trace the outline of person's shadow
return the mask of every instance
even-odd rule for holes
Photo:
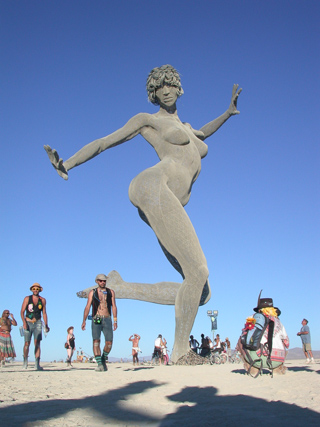
[[[130,400],[130,396],[143,393],[148,389],[161,386],[161,384],[152,380],[153,381],[142,381],[130,384],[119,389],[114,389],[101,394],[97,396],[93,396],[77,399],[53,399],[53,400],[22,403],[4,408],[0,408],[0,415],[1,425],[6,426],[21,426],[26,424],[31,425],[35,423],[40,426],[42,421],[52,419],[53,423],[55,418],[65,416],[71,411],[80,410],[87,410],[89,415],[87,425],[100,425],[112,423],[119,424],[119,422],[124,424],[131,423],[135,424],[142,423],[148,425],[161,422],[161,418],[149,415],[146,411],[137,407],[133,410],[125,409],[121,403]],[[82,412],[81,416],[84,415],[83,419],[87,417]],[[31,387],[37,387],[34,383]]]
[[[160,424],[161,427],[174,426],[182,424],[191,426],[196,424],[203,425],[239,426],[256,425],[271,425],[275,427],[284,425],[295,426],[301,426],[307,421],[307,425],[316,426],[320,426],[320,413],[299,406],[278,401],[274,402],[269,402],[262,399],[244,395],[226,396],[219,396],[215,387],[187,387],[180,392],[168,397],[170,400],[184,404],[184,406],[179,408],[177,412],[167,415]]]
[[[147,402],[143,405],[143,394],[140,398],[139,405],[135,405],[134,409],[126,409],[122,401],[130,401],[130,396],[141,394],[149,389],[157,387],[161,390],[161,384],[152,380],[132,383],[121,388],[110,390],[97,396],[93,396],[77,399],[58,399],[24,403],[13,405],[0,409],[0,416],[1,424],[5,426],[39,425],[46,420],[59,421],[73,411],[86,410],[79,415],[86,425],[103,425],[107,424],[134,425],[155,425],[163,427],[180,425],[192,426],[196,424],[207,425],[238,426],[271,424],[275,427],[284,425],[301,426],[307,421],[309,426],[320,425],[320,413],[283,402],[269,402],[262,399],[244,395],[228,396],[218,396],[216,387],[186,387],[180,392],[167,397],[170,400],[182,404],[175,413],[167,414],[160,416],[152,415],[146,411]]]

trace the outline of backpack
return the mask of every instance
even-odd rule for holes
[[[262,357],[263,351],[267,351],[267,364],[268,368],[272,371],[272,364],[270,359],[272,350],[272,342],[274,327],[274,321],[270,319],[261,313],[255,313],[253,317],[254,321],[249,321],[253,318],[248,318],[240,338],[241,343],[245,352],[247,361],[250,365],[248,372],[250,376],[250,371],[253,366],[256,365],[255,367],[260,364],[259,370],[255,377],[256,378],[262,371],[262,359],[258,357],[258,358],[253,360],[250,354],[250,351],[256,351],[260,349]],[[261,341],[265,331],[268,326],[268,338],[267,342],[262,346]]]
[[[261,313],[256,313],[253,317],[255,323],[247,322],[241,336],[241,341],[244,348],[246,349],[255,351],[259,349],[261,340],[270,320]]]

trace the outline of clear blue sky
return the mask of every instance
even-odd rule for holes
[[[243,89],[238,105],[241,114],[231,119],[208,141],[209,152],[186,209],[194,225],[208,261],[213,299],[199,310],[192,334],[199,339],[201,333],[210,335],[210,323],[206,313],[208,309],[219,309],[218,332],[224,339],[227,335],[234,346],[247,317],[255,306],[260,289],[282,310],[281,318],[288,332],[292,347],[300,346],[299,330],[303,316],[310,321],[313,349],[320,349],[319,312],[319,44],[320,5],[318,1],[161,1],[20,1],[0,1],[1,67],[1,273],[1,310],[9,308],[21,324],[19,313],[23,299],[35,281],[44,287],[43,295],[47,300],[50,331],[42,346],[43,361],[66,357],[64,346],[67,326],[75,325],[76,346],[92,354],[89,322],[85,333],[80,330],[85,300],[76,297],[76,292],[94,284],[95,275],[117,269],[125,280],[135,282],[180,281],[180,277],[166,260],[151,229],[144,224],[128,198],[128,186],[135,175],[158,161],[154,150],[140,137],[106,152],[71,172],[66,183],[52,168],[42,145],[50,144],[65,160],[86,143],[115,131],[138,112],[156,112],[157,108],[146,100],[145,81],[151,68],[169,63],[180,71],[185,94],[178,101],[178,116],[197,129],[223,113],[228,108],[233,84],[238,82]],[[118,299],[119,327],[115,334],[112,357],[126,357],[131,353],[128,338],[133,332],[141,335],[142,355],[150,355],[157,335],[162,332],[172,349],[174,330],[174,307]],[[16,327],[12,333],[19,360],[22,355],[23,341]]]

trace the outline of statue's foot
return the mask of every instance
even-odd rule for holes
[[[87,292],[85,291],[80,291],[75,294],[80,298],[87,298],[88,296]]]
[[[107,279],[106,286],[116,292],[116,296],[119,297],[118,293],[119,291],[119,285],[127,285],[129,289],[131,287],[125,283],[118,272],[114,270],[113,270],[107,275]],[[88,298],[89,292],[93,289],[97,288],[97,284],[93,286],[88,288],[87,288],[82,291],[77,292],[77,296],[80,298]]]
[[[63,164],[63,160],[59,158],[59,156],[56,150],[51,148],[49,145],[44,145],[44,148],[47,153],[48,156],[51,163],[56,170],[57,172],[63,179],[68,180],[68,174]]]

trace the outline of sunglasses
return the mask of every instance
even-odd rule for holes
[[[41,289],[37,287],[33,287],[32,290],[32,291],[36,290],[40,290]]]
[[[99,282],[102,282],[106,283],[106,280],[102,280],[98,279]]]

